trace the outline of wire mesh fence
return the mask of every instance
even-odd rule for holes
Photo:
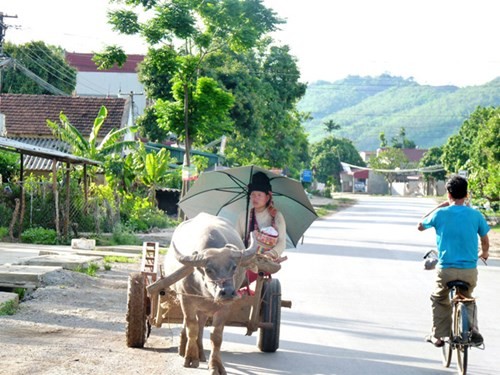
[[[57,182],[56,189],[48,179],[40,178],[31,178],[24,181],[23,189],[18,185],[4,184],[0,193],[0,227],[9,227],[14,237],[18,238],[22,231],[31,228],[43,228],[56,230],[59,236],[66,237],[77,237],[83,233],[96,233],[111,232],[120,220],[118,204],[111,197],[107,198],[102,196],[97,189],[91,189],[85,194],[83,187],[77,180],[70,180],[68,189],[64,181]]]

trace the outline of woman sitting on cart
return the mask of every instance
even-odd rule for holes
[[[252,177],[251,183],[248,186],[248,191],[251,207],[247,216],[245,211],[241,213],[236,224],[236,229],[244,241],[245,245],[248,246],[251,232],[255,232],[256,238],[259,244],[258,254],[262,257],[268,258],[272,261],[278,261],[286,246],[286,224],[283,215],[273,206],[272,195],[272,190],[270,181],[266,174],[262,172],[256,172]],[[256,280],[257,276],[258,267],[256,266],[247,272],[248,284]]]

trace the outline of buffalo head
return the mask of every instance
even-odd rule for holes
[[[177,260],[182,264],[191,266],[196,268],[203,280],[204,288],[214,297],[214,301],[219,302],[230,301],[237,296],[237,290],[240,286],[235,279],[243,273],[246,267],[251,263],[255,256],[258,245],[254,235],[252,233],[250,246],[246,249],[242,250],[231,244],[227,244],[221,248],[208,248],[190,255],[182,255],[178,250],[172,241],[172,247],[176,254]]]

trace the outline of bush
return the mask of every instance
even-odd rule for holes
[[[8,232],[8,228],[4,227],[0,227],[0,240],[1,240],[6,237],[7,237],[9,230]]]
[[[20,239],[21,237],[21,242],[25,243],[42,244],[48,244],[52,245],[57,244],[57,235],[56,231],[52,229],[38,228],[31,228],[26,230],[21,234]]]

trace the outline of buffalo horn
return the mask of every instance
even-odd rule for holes
[[[179,252],[174,243],[172,241],[171,245],[173,249],[175,252],[176,258],[181,264],[194,267],[201,267],[205,266],[206,262],[203,255],[202,254],[184,255]]]
[[[256,240],[255,235],[252,231],[250,234],[250,243],[249,247],[242,252],[239,256],[241,256],[241,262],[243,263],[251,260],[256,253],[257,251],[258,246],[258,242]]]

